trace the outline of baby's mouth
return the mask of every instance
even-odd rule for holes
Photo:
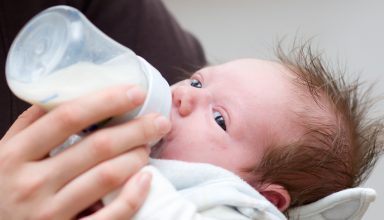
[[[99,201],[98,201],[86,209],[84,210],[76,216],[76,219],[79,219],[90,215],[98,211],[104,207],[104,206],[100,199]]]
[[[161,158],[161,156],[162,152],[173,139],[175,135],[173,131],[174,131],[174,129],[170,129],[172,130],[167,133],[169,134],[167,134],[154,145],[151,147],[151,151],[150,156],[152,158]]]
[[[160,139],[155,145],[151,147],[151,151],[150,156],[152,158],[158,158],[160,154],[162,149],[162,145],[164,141],[163,139]]]

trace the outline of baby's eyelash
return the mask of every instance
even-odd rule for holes
[[[214,111],[213,114],[214,119],[219,126],[225,131],[227,130],[225,120],[222,114],[218,111]]]
[[[194,73],[190,78],[190,80],[197,80],[200,81],[204,86],[204,78],[202,74],[198,72],[196,73]]]
[[[199,80],[195,79],[191,79],[190,81],[190,85],[193,87],[200,88],[202,88],[202,84]]]

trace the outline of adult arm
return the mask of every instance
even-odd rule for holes
[[[2,0],[0,3],[0,95],[0,136],[2,136],[12,123],[29,105],[16,98],[11,92],[8,87],[5,80],[5,62],[8,51],[13,40],[18,32],[26,22],[39,12],[51,6],[62,4],[73,6],[81,11],[99,28],[109,36],[124,45],[130,48],[148,61],[158,69],[168,81],[171,85],[182,78],[187,78],[186,73],[192,73],[206,64],[204,53],[199,41],[191,34],[184,30],[164,6],[161,0],[45,0],[35,0],[31,1],[17,0]]]

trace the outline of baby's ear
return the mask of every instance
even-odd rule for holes
[[[259,187],[259,192],[268,200],[277,207],[280,211],[284,211],[289,207],[291,199],[289,194],[287,190],[282,186],[277,184],[266,184],[263,186]]]

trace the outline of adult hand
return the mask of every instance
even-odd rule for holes
[[[170,127],[169,121],[163,117],[154,114],[141,117],[124,124],[97,130],[55,157],[47,157],[48,153],[57,146],[64,142],[69,136],[80,131],[90,125],[107,118],[127,112],[142,104],[145,95],[138,87],[128,86],[120,86],[96,94],[71,101],[61,105],[48,113],[46,113],[34,105],[19,117],[0,142],[0,219],[27,219],[36,220],[47,219],[64,220],[73,219],[77,214],[97,201],[106,194],[124,183],[143,166],[147,163],[148,155],[147,143],[157,139],[169,131]],[[87,218],[92,219],[119,219],[123,214],[127,218],[134,214],[148,188],[149,179],[147,174],[140,174],[144,176],[131,179],[126,185],[125,192],[113,203]],[[136,192],[129,196],[127,192]]]
[[[138,172],[131,178],[127,182],[120,192],[117,198],[116,198],[109,204],[107,206],[91,215],[80,219],[83,220],[121,220],[126,220],[131,218],[138,210],[142,204],[145,200],[150,187],[151,174],[146,172]]]

